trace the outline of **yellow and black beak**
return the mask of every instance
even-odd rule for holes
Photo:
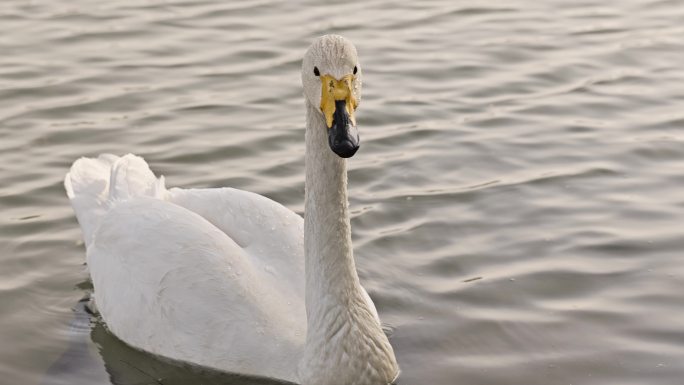
[[[328,127],[329,143],[331,149],[334,153],[343,158],[348,158],[354,155],[359,147],[359,138],[355,120],[354,113],[358,103],[352,91],[352,85],[353,75],[347,75],[338,80],[327,74],[320,76],[322,84],[322,91],[320,108],[324,115],[327,127]]]

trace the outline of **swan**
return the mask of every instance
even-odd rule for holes
[[[76,160],[65,178],[65,187],[82,231],[97,309],[110,331],[130,346],[163,357],[224,371],[310,385],[390,385],[400,372],[393,350],[381,327],[376,308],[358,279],[353,254],[347,194],[347,159],[360,148],[355,114],[361,95],[362,73],[355,46],[342,36],[328,35],[315,39],[303,58],[302,79],[306,111],[305,152],[305,218],[261,195],[232,188],[186,189],[166,188],[163,176],[157,178],[142,158],[131,154],[120,157],[108,154]]]

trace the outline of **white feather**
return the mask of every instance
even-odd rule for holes
[[[130,154],[122,157],[102,155],[96,159],[77,159],[65,179],[65,187],[83,231],[96,303],[110,330],[123,341],[137,348],[166,357],[231,372],[275,378],[312,385],[354,384],[359,385],[385,385],[396,377],[398,369],[392,348],[382,331],[374,304],[359,282],[354,265],[346,190],[346,162],[332,153],[327,145],[325,125],[321,114],[307,99],[307,166],[306,227],[303,218],[279,204],[260,195],[230,188],[210,189],[165,189],[163,178],[156,178],[143,159]],[[316,41],[305,58],[305,64],[323,56],[327,61],[321,65],[333,66],[335,55],[342,55],[340,68],[329,68],[329,73],[341,73],[357,59],[354,47],[341,37],[327,36]],[[316,79],[304,77],[305,94],[314,88]]]

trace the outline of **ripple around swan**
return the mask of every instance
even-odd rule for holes
[[[394,328],[391,339],[402,368],[401,384],[637,384],[670,385],[682,382],[684,353],[682,237],[684,162],[682,127],[684,6],[676,0],[629,0],[614,4],[594,1],[510,2],[476,5],[438,0],[398,4],[384,0],[326,3],[314,2],[182,0],[134,2],[128,0],[53,2],[0,1],[0,213],[0,374],[10,384],[127,384],[152,382],[256,384],[260,382],[163,362],[124,346],[96,319],[87,333],[69,327],[84,315],[80,300],[91,291],[79,230],[62,189],[62,178],[73,159],[105,152],[142,154],[170,186],[199,187],[233,186],[263,194],[303,213],[304,115],[299,85],[301,57],[312,38],[323,33],[343,33],[357,43],[364,72],[364,96],[357,114],[363,147],[349,163],[350,202],[357,267],[384,320]]]

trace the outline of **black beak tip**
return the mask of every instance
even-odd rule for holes
[[[350,158],[356,153],[359,148],[359,138],[356,128],[352,123],[346,110],[344,99],[336,101],[336,108],[333,117],[333,123],[329,130],[329,146],[333,152],[342,158]]]
[[[358,143],[354,144],[349,140],[342,140],[342,141],[334,143],[330,146],[334,153],[343,158],[349,158],[353,156],[357,152],[360,147]]]

